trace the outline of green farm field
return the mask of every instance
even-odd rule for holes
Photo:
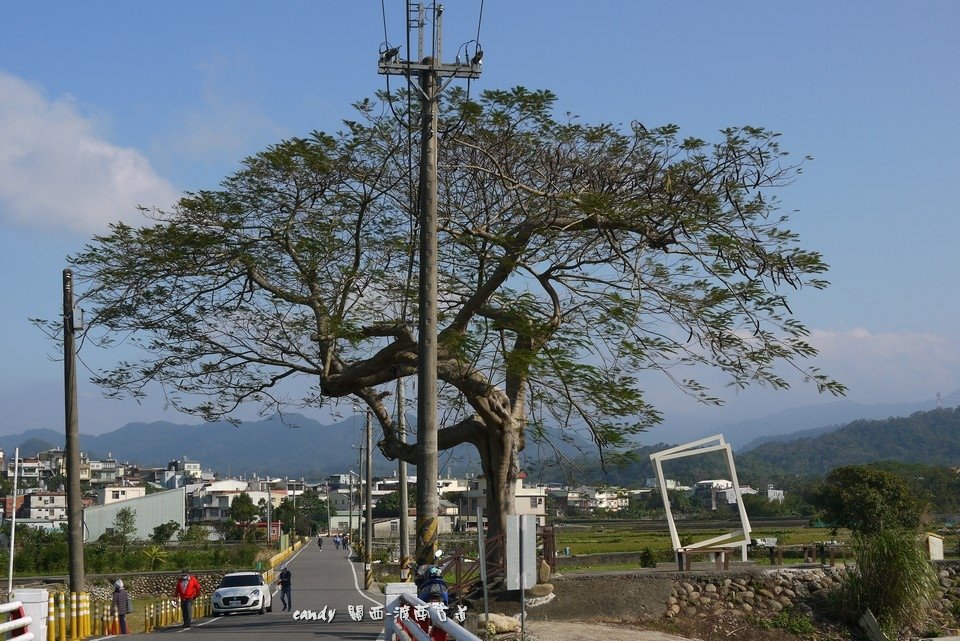
[[[559,555],[569,546],[571,556],[611,553],[640,553],[647,549],[660,561],[672,559],[672,548],[668,531],[658,531],[642,530],[628,524],[612,523],[600,525],[569,525],[556,528],[556,547]],[[835,535],[830,528],[805,527],[799,526],[798,527],[756,528],[751,533],[751,538],[778,538],[778,545],[797,546],[823,541],[851,542],[850,531],[842,530]],[[680,530],[680,536],[684,542],[697,542],[727,533],[731,530],[716,528],[705,528],[692,530]],[[566,569],[628,569],[636,564],[606,563],[601,559],[584,559],[582,563],[563,564]],[[947,557],[956,557],[956,552],[960,539],[956,533],[945,533],[944,550]],[[766,555],[761,552],[751,555],[751,559],[761,564],[768,563]],[[797,563],[802,560],[799,551],[783,560],[786,564]]]
[[[656,532],[632,529],[629,525],[612,524],[600,526],[569,526],[556,529],[556,544],[558,551],[570,546],[571,555],[622,552],[639,552],[649,547],[654,552],[672,550],[668,531]],[[780,545],[798,545],[820,541],[835,541],[846,542],[849,538],[849,533],[842,531],[835,537],[829,528],[802,527],[802,528],[754,529],[750,535],[754,538],[763,538],[776,537]],[[730,531],[716,528],[690,531],[681,531],[681,538],[689,537],[691,542],[700,541],[727,533]]]

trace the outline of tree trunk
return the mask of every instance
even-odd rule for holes
[[[516,431],[511,423],[507,423],[499,428],[486,432],[486,441],[476,443],[480,454],[481,463],[486,483],[486,502],[487,536],[504,534],[507,516],[515,513],[515,485],[518,475],[517,450],[518,440]],[[499,558],[489,560],[500,562]]]

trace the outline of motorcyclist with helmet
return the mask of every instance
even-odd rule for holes
[[[436,565],[422,565],[417,569],[415,581],[418,597],[429,605],[436,604],[449,605],[449,594],[447,585],[442,576],[442,569]],[[432,626],[429,617],[417,622],[424,631],[429,633],[432,641],[448,641],[447,633],[438,626]],[[437,551],[437,559],[441,555],[441,551]],[[439,609],[439,605],[434,605],[433,608]]]

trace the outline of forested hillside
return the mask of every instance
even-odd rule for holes
[[[960,467],[960,408],[945,408],[880,420],[858,420],[825,434],[784,442],[765,443],[746,453],[735,455],[740,483],[761,487],[768,483],[789,487],[794,486],[797,480],[823,476],[832,469],[844,465],[886,461],[929,466]],[[633,460],[619,465],[608,465],[605,471],[586,454],[575,466],[564,473],[556,469],[539,474],[546,480],[564,481],[574,484],[593,482],[636,487],[655,474],[648,455],[671,446],[666,444],[636,448],[631,454]],[[712,478],[727,478],[726,466],[720,452],[707,455],[665,462],[664,475],[685,484]]]
[[[883,461],[893,461],[953,467],[960,467],[960,408],[945,408],[882,420],[861,420],[853,422],[835,431],[815,437],[799,439],[788,443],[766,443],[737,458],[737,466],[753,479],[774,474],[794,476],[823,475],[838,466]]]

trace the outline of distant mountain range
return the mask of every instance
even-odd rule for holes
[[[769,441],[787,441],[831,431],[853,421],[863,419],[881,419],[906,416],[919,412],[937,408],[937,401],[932,399],[923,402],[865,404],[847,400],[842,400],[788,409],[766,417],[722,425],[701,435],[723,434],[726,441],[732,444],[739,451],[747,451]],[[941,397],[940,401],[945,408],[960,405],[960,389]]]
[[[297,414],[286,414],[259,421],[245,422],[235,425],[226,422],[186,425],[168,422],[130,423],[112,432],[97,436],[80,434],[80,449],[93,458],[112,456],[119,461],[145,466],[164,466],[171,461],[185,458],[202,463],[203,470],[213,470],[226,475],[267,475],[314,479],[331,474],[359,470],[360,447],[363,442],[363,424],[354,418],[330,425]],[[32,456],[41,451],[64,446],[65,434],[49,429],[32,429],[16,435],[0,436],[0,448],[10,457],[18,446],[22,456]],[[481,474],[479,456],[472,445],[464,445],[439,453],[440,475]],[[397,463],[382,456],[375,444],[381,436],[375,425],[373,468],[375,475],[390,476],[397,471]],[[558,447],[568,456],[578,455],[586,443],[561,442]]]
[[[942,465],[960,465],[960,408],[917,412],[917,408],[929,408],[930,403],[864,405],[847,401],[791,409],[760,420],[738,422],[708,433],[720,433],[737,448],[737,465],[749,476],[758,476],[753,482],[765,482],[762,476],[822,474],[838,465],[888,459]],[[172,460],[187,458],[201,463],[204,468],[231,475],[263,475],[314,478],[358,468],[359,447],[363,437],[363,426],[356,418],[328,425],[295,413],[237,425],[224,422],[188,425],[166,422],[132,423],[100,436],[80,434],[81,449],[94,457],[114,456],[117,460],[147,466],[163,466]],[[521,466],[540,481],[602,482],[635,486],[652,475],[648,454],[669,445],[646,446],[633,451],[636,462],[601,469],[594,450],[586,440],[557,441],[561,455],[575,462],[574,475],[551,464],[552,452],[529,442]],[[34,429],[15,435],[0,436],[0,447],[9,455],[19,446],[22,457],[65,444],[63,434],[50,429]],[[465,445],[439,454],[441,475],[480,474],[479,456],[473,447]],[[397,463],[385,459],[375,447],[374,474],[394,475]],[[709,479],[710,464],[701,464],[689,473]],[[942,398],[945,407],[960,404],[960,391]]]
[[[166,422],[130,423],[112,432],[97,436],[80,434],[80,449],[95,458],[111,455],[119,461],[148,466],[164,466],[170,461],[185,458],[200,462],[204,469],[232,475],[266,475],[317,478],[322,475],[358,469],[359,447],[363,442],[363,425],[358,421],[350,420],[328,425],[294,413],[246,423],[235,425],[225,422],[185,425]],[[46,429],[36,429],[17,435],[0,437],[0,445],[9,456],[17,445],[21,448],[21,455],[64,445],[64,434]],[[388,462],[374,447],[374,473],[386,476],[396,469],[396,464]]]

